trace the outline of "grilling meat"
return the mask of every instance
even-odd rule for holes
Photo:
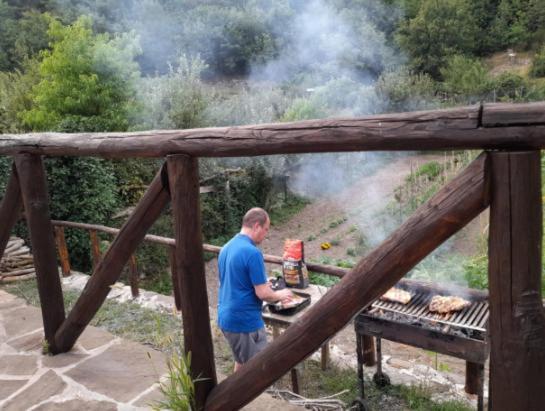
[[[392,287],[384,294],[379,298],[382,300],[399,303],[403,304],[407,304],[409,303],[411,299],[411,295],[409,292],[402,290],[398,288]]]
[[[431,300],[429,307],[429,311],[444,314],[446,313],[460,311],[469,306],[472,303],[460,297],[452,296],[443,296],[435,295]]]

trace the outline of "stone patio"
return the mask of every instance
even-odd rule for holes
[[[116,337],[106,331],[88,326],[71,352],[54,356],[42,355],[43,335],[41,313],[40,309],[28,306],[24,301],[0,289],[0,409],[7,411],[31,410],[35,411],[74,410],[126,411],[131,410],[149,410],[161,396],[158,386],[158,379],[166,373],[166,358],[162,353],[148,347]],[[289,410],[302,409],[263,394],[247,406],[244,410]]]

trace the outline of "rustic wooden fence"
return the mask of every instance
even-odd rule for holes
[[[0,136],[0,154],[14,156],[14,167],[0,209],[0,256],[3,251],[13,225],[23,206],[31,237],[46,338],[53,353],[69,351],[102,304],[121,271],[167,203],[171,200],[175,229],[175,273],[183,321],[185,350],[192,352],[192,374],[202,378],[196,385],[197,406],[209,410],[230,410],[242,407],[318,348],[361,310],[391,287],[422,259],[490,205],[489,267],[490,339],[491,345],[489,407],[494,410],[540,410],[545,402],[545,316],[541,300],[541,245],[542,223],[540,151],[545,145],[545,103],[518,104],[490,104],[444,110],[382,115],[356,119],[340,119],[240,127],[130,133],[84,133],[68,135],[54,133]],[[274,154],[376,150],[434,150],[481,149],[486,150],[458,176],[445,186],[378,247],[370,253],[296,323],[237,372],[217,385],[204,270],[199,204],[198,157],[251,156]],[[65,317],[41,155],[66,156],[141,157],[166,157],[166,162],[125,224],[94,268],[93,274],[71,312]]]

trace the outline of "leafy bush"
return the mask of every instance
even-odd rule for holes
[[[436,86],[434,81],[428,74],[414,73],[405,67],[401,67],[394,70],[387,70],[383,72],[377,81],[375,86],[377,94],[384,105],[384,111],[395,112],[411,111],[421,109],[430,109],[438,106],[439,102],[435,96],[436,90]]]
[[[488,258],[486,254],[475,256],[470,259],[463,265],[464,271],[464,276],[467,282],[467,285],[471,288],[484,289],[488,289]]]
[[[529,74],[533,77],[545,77],[545,45],[543,45],[540,50],[536,54],[533,59]]]
[[[78,158],[64,157],[62,158],[48,158],[45,163],[47,174],[50,203],[50,211],[53,219],[100,224],[106,224],[117,205],[117,196],[115,188],[115,182],[111,163],[105,160],[93,158]],[[66,238],[72,265],[78,269],[86,271],[91,265],[89,238],[87,231],[75,230],[66,230]]]
[[[209,104],[209,97],[204,84],[201,80],[202,71],[208,67],[200,57],[190,58],[182,54],[174,66],[169,65],[169,72],[165,75],[143,80],[140,88],[141,98],[146,107],[143,123],[139,128],[167,129],[174,128],[179,129],[203,127],[206,122],[205,110]]]
[[[444,81],[443,86],[448,93],[462,96],[466,99],[469,98],[470,102],[474,102],[479,99],[482,95],[489,91],[491,87],[491,82],[486,69],[482,63],[478,60],[460,55],[455,55],[448,59],[445,67],[439,69]]]
[[[494,81],[494,88],[496,93],[496,97],[500,100],[505,101],[509,101],[518,100],[524,97],[525,91],[527,87],[526,81],[523,77],[518,74],[510,72],[504,72],[497,77]]]

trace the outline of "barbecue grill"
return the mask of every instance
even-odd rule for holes
[[[375,350],[372,336],[376,340],[377,371],[374,376],[374,380],[380,387],[389,384],[389,377],[382,372],[382,357],[381,342],[382,338],[452,356],[466,360],[466,392],[478,395],[478,411],[483,410],[484,365],[489,353],[489,345],[487,339],[487,327],[489,315],[489,308],[486,292],[458,287],[442,287],[428,283],[410,280],[402,280],[395,286],[411,293],[411,301],[406,304],[377,300],[358,314],[355,320],[355,329],[357,340],[358,372],[361,398],[364,399],[363,372],[363,364],[373,365]],[[430,300],[435,295],[455,295],[466,299],[472,303],[461,311],[443,314],[433,313],[428,310]]]

